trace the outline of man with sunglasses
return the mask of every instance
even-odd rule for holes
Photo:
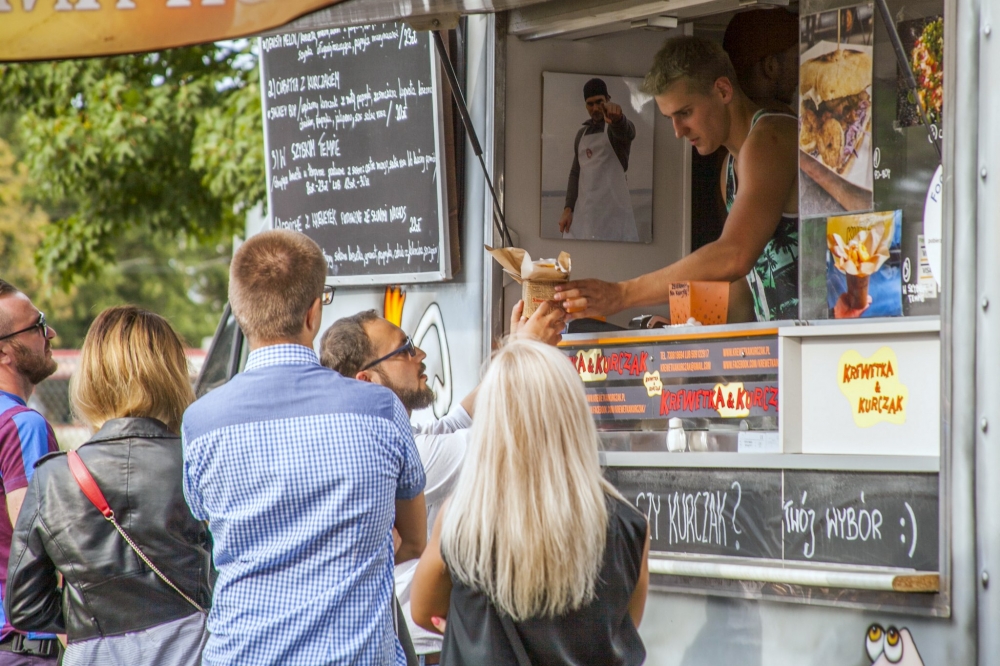
[[[6,507],[6,516],[0,516],[0,589],[6,589],[7,567],[13,529],[37,460],[48,453],[58,449],[53,430],[42,415],[27,406],[27,402],[38,384],[55,372],[57,365],[52,356],[50,341],[56,334],[55,330],[47,326],[44,314],[38,311],[27,296],[6,281],[0,280],[0,482],[0,495]],[[25,666],[57,663],[58,646],[55,637],[26,634],[14,630],[0,609],[0,666]]]
[[[394,392],[409,414],[432,404],[436,396],[427,383],[425,353],[397,326],[378,316],[373,309],[335,321],[324,334],[320,346],[321,363],[347,377],[385,386]],[[466,450],[466,430],[471,426],[477,389],[473,389],[450,414],[428,425],[413,426],[414,438],[426,476],[425,494],[428,530],[432,526],[441,504],[451,492],[458,478]],[[442,638],[413,624],[409,610],[410,588],[417,560],[398,563],[395,569],[396,592],[420,666],[439,664]],[[522,317],[523,302],[513,308],[510,327],[511,334],[527,337],[555,345],[561,338],[564,316],[562,308],[544,302],[529,319]]]

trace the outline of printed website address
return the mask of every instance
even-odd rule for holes
[[[639,404],[637,405],[591,405],[590,410],[593,415],[610,414],[645,414],[647,405]]]

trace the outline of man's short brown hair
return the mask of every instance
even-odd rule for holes
[[[320,358],[322,365],[336,371],[347,378],[354,378],[361,368],[375,357],[375,348],[365,328],[366,324],[379,318],[375,310],[367,310],[351,316],[338,319],[323,334],[320,345]]]
[[[18,289],[8,282],[0,278],[0,299],[12,295],[22,293]],[[4,335],[7,331],[10,325],[10,316],[0,308],[0,335]]]
[[[315,299],[321,298],[327,272],[327,266],[322,250],[314,241],[302,233],[280,229],[263,232],[252,237],[242,244],[233,257],[230,269],[229,298],[233,314],[245,334],[252,340],[265,341],[292,338],[301,333],[305,316]]]
[[[719,44],[706,38],[689,36],[668,39],[654,58],[654,62],[643,83],[643,91],[652,95],[664,94],[669,88],[682,79],[686,79],[691,89],[701,93],[707,93],[715,82],[722,77],[727,77],[735,89],[739,88],[737,77],[729,57]]]

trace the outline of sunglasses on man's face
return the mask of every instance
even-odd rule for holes
[[[409,336],[407,336],[403,345],[382,357],[365,365],[361,370],[362,371],[369,369],[387,360],[403,353],[407,353],[410,358],[416,356],[416,348]]]
[[[39,317],[36,323],[30,326],[12,333],[0,337],[0,341],[5,340],[30,331],[37,329],[41,330],[43,334],[43,337],[47,338],[49,334],[49,328],[47,325],[45,315],[44,313],[39,312]]]

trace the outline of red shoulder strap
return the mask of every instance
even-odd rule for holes
[[[86,466],[76,451],[69,451],[67,455],[69,467],[71,472],[84,494],[101,513],[107,518],[112,518],[115,514],[108,504],[102,492]]]

